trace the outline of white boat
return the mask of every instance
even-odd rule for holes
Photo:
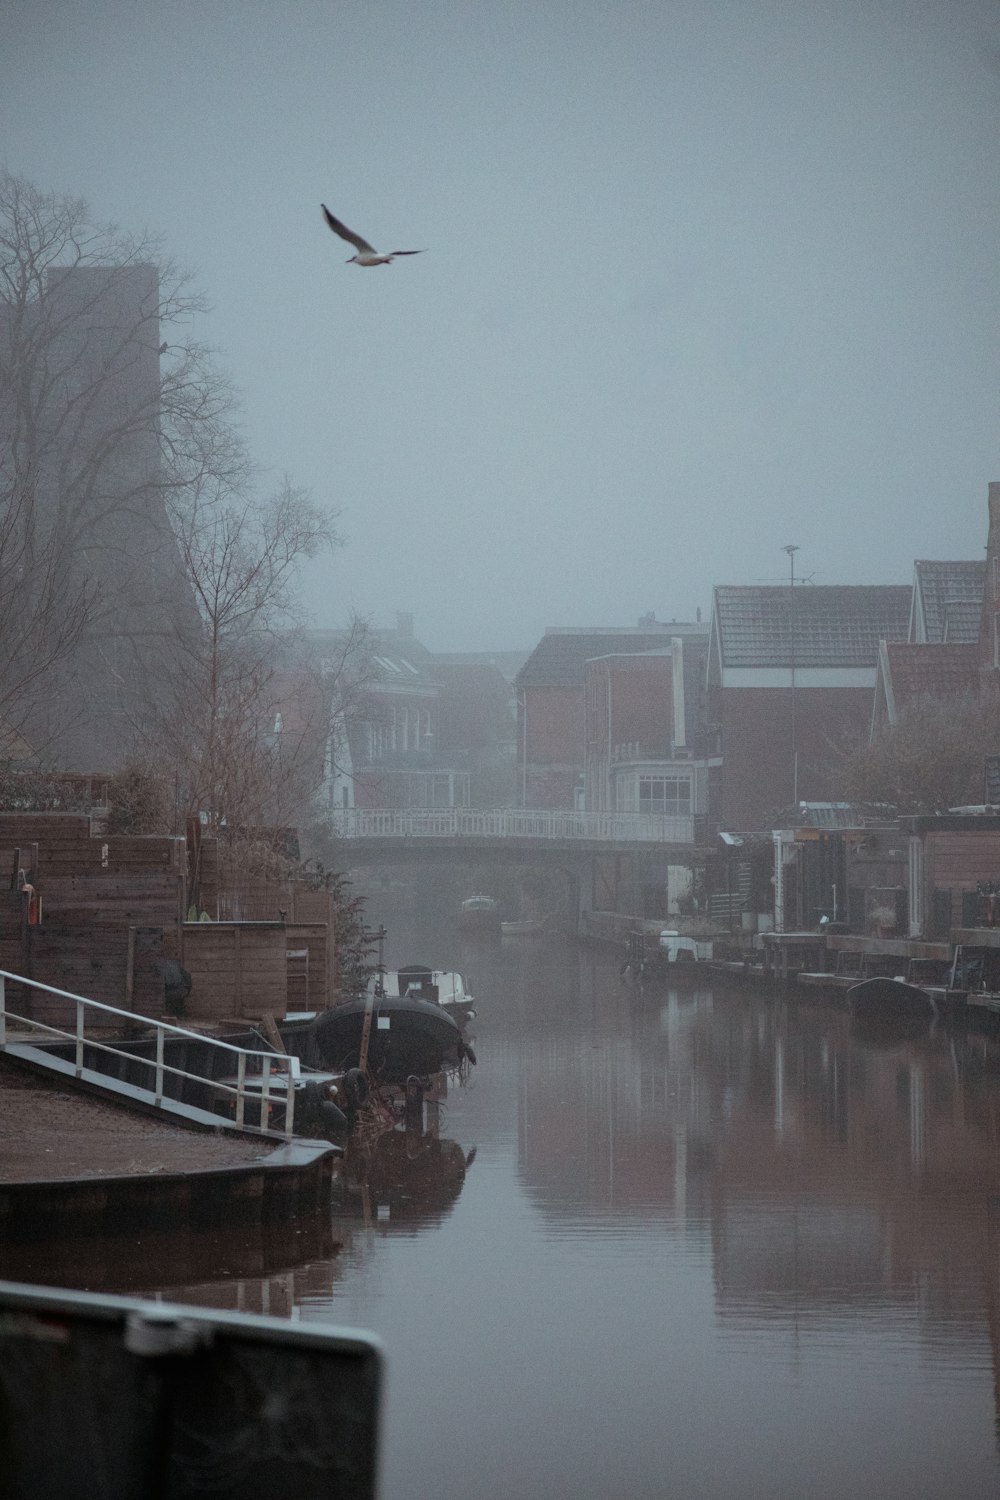
[[[467,933],[500,934],[500,917],[498,903],[493,898],[485,896],[469,897],[461,903],[458,915],[459,927]]]
[[[532,937],[542,935],[546,929],[545,919],[522,919],[524,920],[501,921],[501,935],[505,937]]]
[[[407,997],[430,1001],[439,1005],[462,1027],[475,1015],[474,1000],[467,990],[462,974],[454,971],[438,971],[424,965],[411,964],[394,971],[387,971],[380,977],[385,997]],[[380,976],[374,976],[369,982],[370,990],[377,985]]]

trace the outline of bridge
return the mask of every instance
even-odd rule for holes
[[[690,816],[632,813],[588,813],[565,810],[443,808],[406,810],[356,808],[335,810],[330,814],[330,827],[352,862],[367,864],[425,857],[436,851],[449,854],[488,855],[510,860],[544,856],[563,858],[577,854],[627,854],[647,852],[685,863],[701,852],[697,847],[703,819]]]
[[[443,808],[402,810],[357,808],[333,811],[329,825],[336,838],[343,869],[384,865],[453,863],[543,866],[567,879],[567,909],[579,920],[585,910],[641,910],[644,887],[665,887],[670,865],[694,866],[706,857],[703,817],[629,813],[587,813],[563,810]]]

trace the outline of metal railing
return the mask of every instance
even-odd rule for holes
[[[236,1127],[270,1134],[268,1122],[271,1103],[285,1107],[282,1133],[289,1139],[294,1133],[295,1093],[303,1071],[298,1057],[246,1048],[64,991],[14,973],[0,970],[0,1051],[8,1048],[8,1024],[73,1043],[75,1077],[83,1077],[85,1047],[126,1059],[129,1064],[152,1069],[152,1103],[164,1106],[164,1082],[169,1075],[209,1086],[217,1094],[234,1098]],[[191,1040],[227,1055],[235,1065],[235,1083],[195,1073],[165,1062],[165,1041],[168,1036]],[[74,1003],[75,1017],[72,1031],[13,1012],[7,1005],[7,981]],[[87,1035],[87,1018],[114,1018],[114,1024],[140,1025],[154,1031],[155,1055],[151,1059],[128,1049],[125,1045]],[[248,1099],[260,1110],[257,1124],[248,1121],[245,1111]]]
[[[589,813],[561,810],[443,808],[439,809],[388,809],[356,808],[334,810],[330,816],[332,832],[339,838],[361,840],[421,838],[494,840],[509,839],[574,842],[694,844],[696,820],[694,816],[613,812]]]

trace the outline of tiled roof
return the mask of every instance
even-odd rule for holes
[[[530,654],[526,651],[492,651],[488,652],[434,652],[435,661],[443,667],[484,666],[495,667],[503,676],[508,683],[513,684],[519,671]]]
[[[674,622],[661,624],[652,631],[631,631],[627,629],[587,630],[548,630],[518,674],[517,686],[584,686],[586,661],[602,656],[670,650],[671,635],[681,635],[686,640],[707,637],[707,625],[678,624]]]
[[[978,679],[978,649],[976,643],[919,643],[898,642],[887,644],[886,651],[892,703],[896,714],[909,702],[921,696],[931,696],[939,698],[956,697],[976,691]]]
[[[942,641],[949,643],[973,643],[978,641],[979,637],[982,609],[981,599],[952,600],[945,602]]]
[[[372,679],[368,689],[377,691],[380,683],[397,689],[441,686],[434,656],[409,631],[371,628],[363,642]],[[336,666],[339,654],[350,638],[350,632],[341,630],[312,630],[307,633],[307,641],[321,664],[328,659]]]
[[[776,666],[829,667],[876,666],[879,640],[906,640],[912,593],[909,585],[877,585],[861,586],[801,585],[793,590],[784,586],[716,586],[715,612],[722,663],[727,666]]]
[[[953,604],[961,602],[973,603],[978,607],[982,602],[986,565],[984,560],[958,561],[939,561],[917,560],[914,565],[913,617],[909,638],[916,642],[939,643],[944,640],[946,615],[950,619]],[[977,614],[976,635],[979,628]]]

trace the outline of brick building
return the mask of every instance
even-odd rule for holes
[[[857,743],[869,734],[880,641],[906,641],[910,622],[913,589],[908,585],[840,586],[718,586],[714,591],[708,664],[709,715],[718,732],[722,763],[717,795],[710,816],[721,828],[753,830],[768,827],[774,814],[803,800],[822,801],[831,797],[836,759],[845,746]]]
[[[627,794],[623,762],[628,746],[656,747],[661,761],[674,746],[674,673],[680,702],[684,705],[684,738],[703,749],[702,681],[708,628],[700,623],[657,622],[651,616],[634,628],[549,628],[517,676],[518,804],[536,808],[600,808]],[[638,797],[637,767],[640,757],[633,756],[632,781]],[[610,683],[613,715],[609,724],[606,707]],[[683,642],[676,667],[671,665],[677,641]],[[638,663],[652,652],[658,664]],[[588,721],[588,694],[592,705]]]

